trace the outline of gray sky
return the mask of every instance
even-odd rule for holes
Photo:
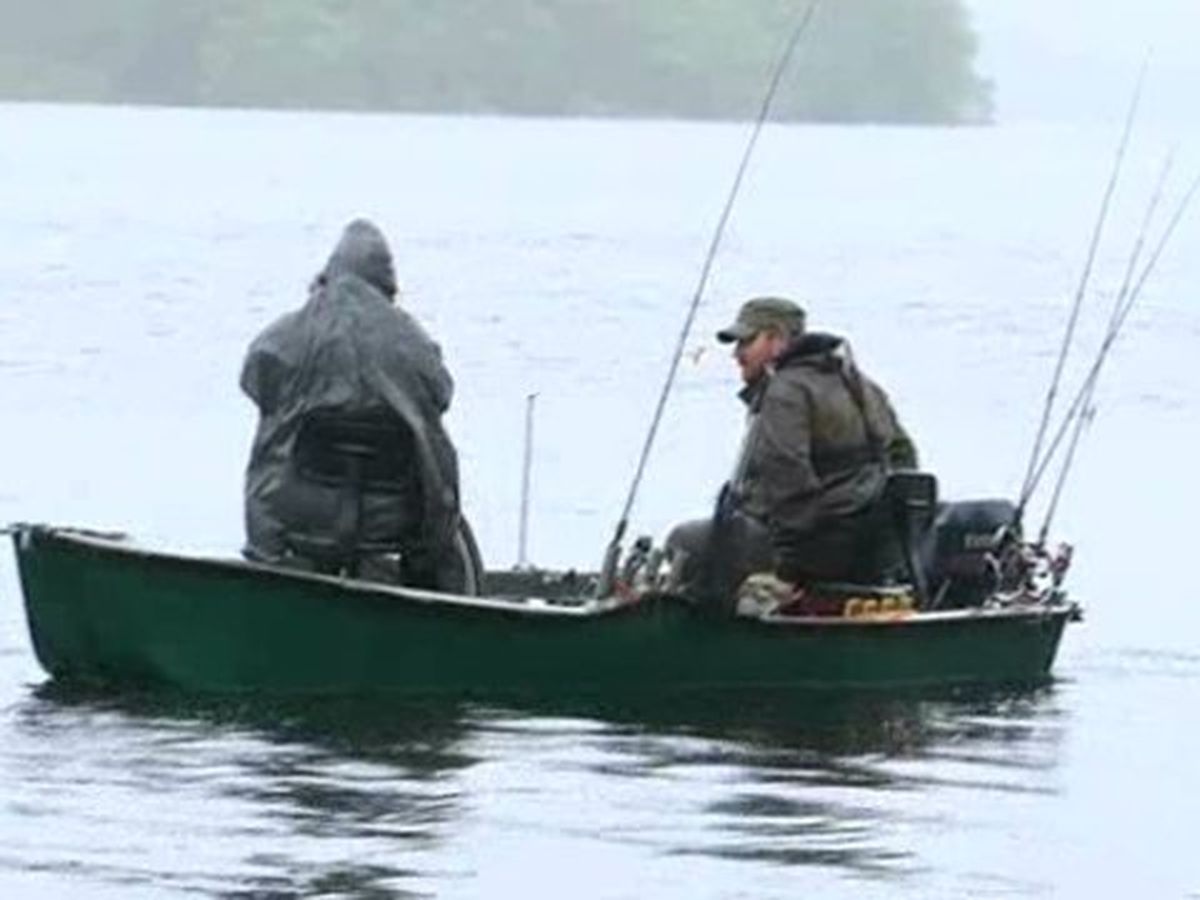
[[[1002,122],[1033,120],[1098,121],[1122,116],[1143,58],[1153,51],[1143,106],[1147,117],[1189,126],[1200,120],[1200,0],[967,0],[982,41],[979,69],[997,82],[997,118]]]

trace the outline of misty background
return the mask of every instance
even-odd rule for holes
[[[236,385],[245,346],[273,318],[296,307],[349,217],[370,214],[396,247],[405,303],[441,342],[460,389],[447,420],[461,455],[464,503],[491,566],[516,559],[525,395],[538,392],[529,548],[539,566],[596,566],[620,510],[675,337],[747,134],[743,120],[756,112],[779,41],[806,2],[431,0],[0,0],[0,422],[0,522],[41,521],[125,530],[149,545],[234,556],[242,538],[241,483],[257,412]],[[0,887],[3,897],[388,896],[476,897],[513,895],[796,898],[1200,897],[1191,829],[1200,783],[1195,697],[1200,684],[1200,608],[1186,591],[1200,490],[1191,456],[1200,440],[1199,208],[1179,228],[1115,349],[1054,530],[1078,548],[1068,587],[1088,612],[1063,643],[1053,686],[1031,694],[848,708],[714,705],[703,723],[681,710],[679,722],[449,708],[415,716],[392,705],[363,729],[299,719],[274,706],[253,715],[133,710],[49,692],[30,643],[12,554],[0,551]],[[833,109],[843,125],[772,124],[754,152],[631,523],[660,538],[675,521],[709,513],[744,427],[735,369],[711,337],[750,292],[779,291],[805,302],[815,326],[850,336],[863,366],[887,388],[947,499],[1012,495],[1020,482],[1139,64],[1154,47],[1139,118],[1096,264],[1059,411],[1091,362],[1166,148],[1181,151],[1164,207],[1199,168],[1195,101],[1197,0],[877,0],[823,0],[822,11],[858,9],[857,32],[817,22],[800,52],[830,62],[820,83],[799,70],[781,93],[780,118]],[[423,85],[428,110],[532,112],[540,117],[352,114],[308,110],[392,108],[364,89],[364,71],[386,86]],[[347,53],[350,40],[416,47],[409,60]],[[552,7],[564,14],[535,33],[505,25]],[[407,10],[433,29],[419,40],[386,17]],[[372,28],[347,28],[347,11],[380,14]],[[162,28],[158,17],[196,16],[197,29]],[[292,113],[162,106],[303,107]],[[607,32],[587,15],[637,16]],[[545,65],[543,79],[522,81],[520,65]],[[200,20],[224,30],[199,44]]]
[[[164,0],[53,0],[40,6],[5,0],[0,5],[6,28],[0,35],[0,98],[183,105],[545,115],[739,118],[756,109],[768,69],[806,6],[783,0],[609,0],[603,4],[576,0],[466,0],[437,4],[407,0],[362,0],[349,4],[317,0],[222,0],[185,4]],[[990,86],[971,69],[977,43],[960,0],[841,0],[820,6],[805,50],[793,67],[776,111],[782,119],[834,122],[978,122],[991,117]]]
[[[1141,64],[1148,55],[1150,61],[1141,119],[1162,124],[1191,127],[1198,117],[1200,67],[1195,48],[1200,29],[1200,4],[1193,0],[1121,0],[1099,3],[1077,0],[968,0],[968,11],[981,40],[977,66],[982,76],[994,82],[995,120],[1005,123],[1036,121],[1096,123],[1120,118]]]
[[[320,0],[214,0],[191,4],[162,0],[48,0],[40,4],[0,0],[0,100],[50,101],[552,115],[746,118],[756,110],[768,69],[783,38],[807,4],[790,0],[615,0],[603,4],[570,0],[460,0],[442,5],[400,0],[359,0],[349,5]],[[1081,0],[839,0],[825,3],[775,108],[779,119],[845,122],[954,123],[1108,120],[1123,106],[1141,60],[1153,51],[1145,115],[1156,120],[1186,121],[1194,117],[1200,72],[1193,49],[1200,13],[1196,0],[1121,0],[1098,5]]]

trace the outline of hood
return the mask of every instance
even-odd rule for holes
[[[835,335],[818,332],[810,332],[801,336],[786,348],[777,359],[775,365],[776,369],[784,368],[791,365],[804,364],[820,367],[838,368],[844,365],[849,357],[849,349],[844,339]]]
[[[322,274],[322,280],[329,282],[341,275],[354,275],[368,282],[390,298],[395,297],[397,286],[391,253],[383,234],[377,226],[365,219],[359,219],[350,223],[345,229]]]

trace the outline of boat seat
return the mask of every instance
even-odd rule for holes
[[[320,412],[309,414],[302,423],[295,444],[293,460],[296,471],[303,481],[338,492],[337,515],[331,529],[326,522],[312,533],[290,532],[287,540],[297,554],[312,561],[320,571],[357,576],[363,557],[402,553],[414,543],[419,527],[422,494],[412,436],[404,423],[395,416],[379,413],[349,415]],[[368,507],[379,507],[381,500],[389,510],[383,530],[370,518]]]
[[[921,546],[932,525],[937,512],[937,481],[933,474],[911,470],[896,470],[888,473],[884,491],[884,499],[907,573],[922,605],[927,607],[930,603],[927,579],[921,556]]]

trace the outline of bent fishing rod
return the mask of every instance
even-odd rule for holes
[[[1148,63],[1148,56],[1140,69],[1111,171],[1093,229],[1080,279],[1075,292],[1064,336],[1043,408],[1041,419],[1030,456],[1013,523],[1020,522],[1039,459],[1077,323],[1110,207],[1110,202],[1117,185],[1139,106]]]
[[[1026,494],[1022,498],[1022,509],[1048,467],[1068,428],[1082,409],[1094,386],[1105,361],[1129,314],[1141,293],[1147,280],[1156,267],[1161,255],[1200,187],[1200,174],[1191,183],[1176,208],[1154,250],[1121,308],[1112,327],[1106,334],[1095,359],[1073,400],[1045,454],[1036,468]]]
[[[630,515],[685,348],[700,303],[707,285],[714,261],[760,134],[769,116],[774,99],[796,49],[808,28],[821,0],[812,0],[791,33],[775,65],[765,94],[704,259],[698,282],[685,317],[668,370],[621,514],[605,556],[600,594],[604,594],[604,579],[611,577],[621,541],[627,529]]]

